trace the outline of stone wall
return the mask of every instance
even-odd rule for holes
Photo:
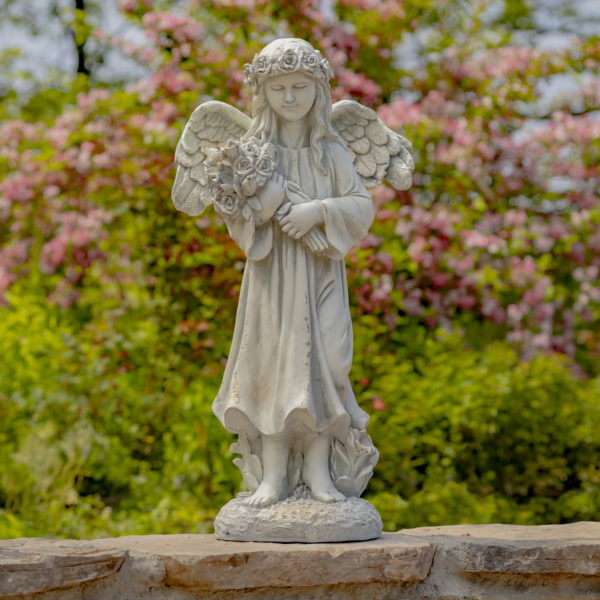
[[[223,542],[210,535],[179,535],[127,537],[87,541],[35,539],[0,540],[0,598],[13,600],[27,598],[42,600],[190,600],[194,599],[229,600],[245,599],[278,600],[342,599],[395,600],[488,600],[523,599],[600,600],[600,522],[528,527],[505,525],[456,526],[416,529],[384,534],[381,539],[368,542],[301,545],[291,544]]]

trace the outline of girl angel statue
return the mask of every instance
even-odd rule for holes
[[[252,90],[252,119],[225,103],[208,102],[199,106],[188,121],[176,151],[177,174],[172,197],[177,209],[198,216],[211,202],[224,219],[229,232],[247,256],[230,354],[213,410],[227,430],[239,436],[233,450],[243,455],[237,462],[252,493],[242,499],[247,506],[262,508],[287,498],[300,488],[324,504],[360,496],[370,477],[378,454],[365,430],[369,417],[357,404],[348,377],[352,359],[352,334],[344,260],[347,251],[365,236],[375,215],[371,198],[366,189],[386,179],[399,190],[410,187],[413,164],[409,142],[386,127],[371,110],[349,100],[332,105],[329,84],[332,73],[329,63],[306,41],[287,37],[268,44],[245,69],[245,82]]]

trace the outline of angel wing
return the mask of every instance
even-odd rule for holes
[[[205,161],[208,148],[215,147],[231,138],[238,139],[244,135],[250,126],[251,119],[239,110],[227,104],[217,101],[209,101],[198,106],[188,120],[176,149],[175,160],[177,167],[176,176],[172,191],[172,199],[176,208],[192,216],[201,214],[211,200],[205,168]]]
[[[411,143],[401,135],[392,131],[380,120],[374,111],[354,101],[344,100],[332,105],[332,126],[345,141],[357,172],[367,188],[380,184],[385,179],[389,181],[397,190],[407,190],[412,184],[412,173],[414,166]]]

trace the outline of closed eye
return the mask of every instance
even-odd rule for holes
[[[277,85],[273,85],[275,86],[270,86],[270,89],[274,91],[282,91],[284,89],[283,86]]]
[[[303,89],[307,87],[307,84],[297,84],[292,86],[294,87],[292,88],[297,89]]]

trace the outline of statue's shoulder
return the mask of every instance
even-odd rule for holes
[[[352,158],[349,152],[347,146],[342,142],[337,140],[329,139],[325,139],[325,150],[328,156],[334,163],[338,164],[341,162],[347,162],[352,164]]]

